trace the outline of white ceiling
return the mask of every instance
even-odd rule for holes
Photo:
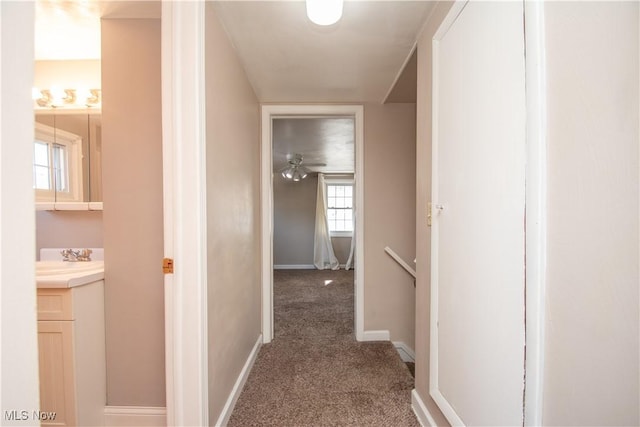
[[[112,0],[108,1],[98,0],[35,0],[35,60],[69,60],[100,59],[101,55],[100,18],[161,18],[161,2],[154,0]]]
[[[303,155],[303,165],[315,163],[325,163],[327,166],[307,166],[310,171],[327,173],[336,172],[353,172],[355,167],[354,140],[355,136],[354,119],[341,117],[321,117],[316,118],[278,118],[273,120],[272,130],[273,148],[273,168],[275,173],[285,167],[289,158],[296,154]]]
[[[420,30],[436,2],[429,1],[344,1],[343,18],[331,27],[319,27],[307,19],[304,1],[214,1],[217,13],[236,49],[260,102],[383,102],[410,56]]]
[[[331,27],[319,27],[307,20],[304,0],[273,1],[217,0],[212,3],[238,54],[256,94],[261,102],[307,103],[390,102],[415,102],[415,56],[410,60],[413,48],[422,26],[436,2],[423,0],[345,0],[343,18]],[[100,18],[160,18],[161,1],[36,0],[36,60],[100,59]],[[326,167],[309,169],[325,172],[354,170],[353,123],[352,119],[278,119],[274,124],[274,169],[278,170],[286,165],[287,155],[302,153],[305,163],[327,163]]]

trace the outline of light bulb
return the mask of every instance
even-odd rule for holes
[[[326,26],[334,24],[341,19],[343,7],[343,0],[306,0],[307,17],[313,22],[318,25]]]

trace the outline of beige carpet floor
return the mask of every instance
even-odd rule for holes
[[[228,425],[232,427],[247,426],[406,426],[419,427],[410,406],[413,377],[390,342],[356,342],[353,331],[353,271],[275,270],[274,301],[275,339],[269,344],[262,346],[252,371],[240,396]]]

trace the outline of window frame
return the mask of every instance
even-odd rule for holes
[[[328,190],[329,186],[350,186],[352,189],[352,195],[351,197],[352,205],[351,209],[354,210],[356,197],[355,192],[355,180],[352,178],[333,178],[325,176],[324,182],[325,188],[325,194],[327,198],[327,207],[326,211],[327,217],[327,223],[329,223],[328,216],[329,209],[335,209],[333,208],[329,208],[328,203]],[[329,233],[331,237],[353,237],[353,232],[355,228],[355,222],[353,222],[351,231],[333,231],[329,229]]]
[[[33,182],[36,202],[83,202],[82,152],[82,137],[78,135],[37,122],[36,121],[33,144],[35,150],[35,144],[39,142],[48,144],[49,160],[49,169],[51,189],[36,189]],[[51,148],[53,144],[59,145],[66,148],[67,156],[67,166],[68,174],[67,178],[69,191],[56,191],[56,187],[51,170],[52,157]],[[32,167],[35,168],[35,158],[34,158]]]

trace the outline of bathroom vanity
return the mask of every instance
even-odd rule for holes
[[[43,425],[86,426],[104,426],[104,410],[106,402],[105,333],[104,304],[104,267],[102,261],[77,262],[39,261],[36,265],[40,386],[40,411],[46,414],[55,413],[55,418],[41,421]]]

